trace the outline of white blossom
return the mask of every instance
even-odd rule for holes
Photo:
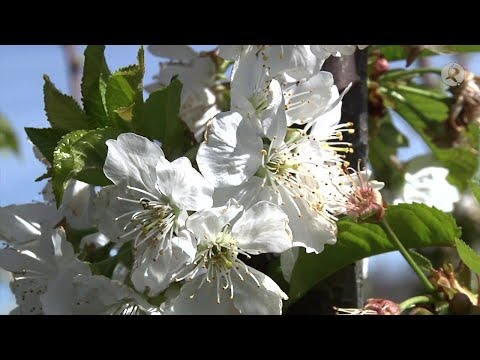
[[[122,243],[132,240],[132,247],[135,257],[135,262],[132,274],[132,281],[137,289],[142,292],[146,290],[152,295],[161,291],[168,286],[170,279],[169,274],[192,257],[194,245],[188,234],[181,230],[187,215],[187,211],[198,211],[212,206],[213,187],[194,169],[187,158],[182,157],[172,162],[166,160],[159,146],[147,139],[136,134],[126,133],[120,135],[117,140],[107,140],[108,152],[104,167],[105,175],[115,184],[101,189],[99,200],[101,213],[97,215],[99,223],[99,230],[114,241]]]
[[[287,217],[278,206],[264,201],[258,203],[243,213],[239,219],[232,225],[233,220],[242,212],[243,207],[231,198],[227,205],[197,212],[188,218],[186,227],[195,234],[198,244],[197,254],[192,264],[188,266],[176,275],[177,280],[188,279],[166,313],[181,314],[281,314],[282,300],[289,299],[272,279],[245,264],[238,256],[242,255],[248,257],[266,252],[281,252],[293,246]]]
[[[179,79],[183,85],[181,100],[180,117],[188,126],[193,133],[197,141],[201,141],[205,128],[207,122],[220,111],[216,103],[216,98],[211,89],[217,84],[215,77],[216,73],[216,67],[211,57],[205,54],[196,52],[189,45],[151,45],[147,48],[152,54],[170,60],[167,62],[160,63],[160,71],[159,75],[154,76],[155,83],[146,86],[147,91],[152,92],[169,84],[173,76],[178,75]]]
[[[327,178],[330,168],[337,168],[343,161],[340,152],[350,152],[350,144],[342,141],[331,141],[342,139],[342,132],[350,132],[349,124],[339,124],[339,111],[333,111],[321,116],[308,124],[303,130],[297,129],[287,130],[285,117],[277,116],[265,132],[271,137],[262,139],[261,135],[255,135],[255,129],[238,113],[222,113],[213,120],[207,134],[207,140],[200,145],[197,155],[197,163],[203,175],[216,186],[214,201],[216,205],[224,203],[230,198],[235,198],[247,208],[261,200],[267,200],[282,206],[289,218],[294,237],[294,245],[305,247],[308,252],[321,252],[325,243],[333,244],[336,240],[336,226],[334,220],[325,208],[324,183],[318,181],[318,172],[324,172],[323,178]],[[315,174],[312,168],[318,168]]]
[[[64,300],[72,297],[73,287],[73,278],[79,274],[91,275],[88,265],[78,260],[74,254],[72,246],[65,238],[65,231],[61,228],[56,229],[43,229],[36,239],[28,245],[21,243],[10,242],[8,247],[0,251],[0,267],[12,273],[14,279],[11,286],[12,290],[16,296],[18,307],[11,312],[15,314],[64,314],[69,312]],[[17,238],[22,239],[24,234],[19,233]]]
[[[423,203],[429,206],[433,206],[443,211],[448,212],[453,211],[454,203],[460,200],[460,194],[457,188],[447,181],[448,169],[438,166],[428,166],[417,170],[413,170],[405,172],[405,183],[398,197],[394,200],[394,204],[403,203],[411,203],[416,202]]]

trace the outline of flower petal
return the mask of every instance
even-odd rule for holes
[[[217,294],[216,283],[214,282],[209,283],[205,281],[202,286],[198,288],[202,280],[202,277],[198,277],[190,281],[186,282],[182,287],[180,293],[175,300],[173,300],[170,307],[165,310],[165,315],[238,315],[238,312],[235,308],[232,301],[229,296],[229,291],[223,290],[220,286],[220,303],[217,302]]]
[[[232,273],[232,280],[234,283],[234,296],[233,301],[238,311],[243,315],[281,315],[283,306],[282,299],[286,300],[289,298],[272,279],[264,274],[248,266],[248,272],[243,268],[238,269],[241,273],[243,280],[235,273]],[[257,281],[261,285],[257,286]],[[257,280],[256,282],[253,277]]]
[[[77,180],[71,180],[64,193],[62,203],[59,209],[60,213],[65,216],[68,224],[74,228],[79,229],[83,229],[93,227],[93,201],[95,194],[94,186]]]
[[[282,83],[285,95],[285,103],[287,110],[287,120],[289,127],[293,124],[304,124],[310,120],[324,113],[334,96],[338,97],[338,91],[334,83],[332,74],[328,72],[322,71],[306,80],[294,84]]]
[[[186,45],[149,45],[147,49],[152,54],[159,57],[166,58],[174,60],[188,61],[193,59],[198,55],[190,46]]]
[[[287,250],[281,254],[280,259],[280,263],[282,272],[284,279],[288,282],[290,282],[293,270],[298,257],[298,248],[292,248],[288,250]]]
[[[291,231],[288,225],[288,217],[278,205],[265,201],[261,201],[246,210],[242,216],[234,225],[232,229],[232,236],[238,243],[239,248],[247,252],[252,254],[269,252],[280,253],[292,247],[292,238]]]
[[[264,183],[264,178],[254,176],[249,179],[241,184],[237,186],[232,186],[221,188],[216,188],[214,192],[213,198],[214,202],[214,206],[220,206],[228,202],[232,198],[236,199],[238,203],[242,205],[246,208],[250,207],[259,201],[259,196],[262,190],[262,186]]]
[[[201,174],[193,168],[189,159],[185,157],[181,157],[170,163],[165,159],[159,161],[156,168],[157,176],[157,181],[156,185],[158,189],[174,203],[178,208],[183,209],[196,211],[211,207],[213,203],[212,197],[213,193],[213,186],[205,180]]]
[[[217,187],[232,186],[238,185],[253,176],[261,164],[263,143],[261,137],[257,135],[256,131],[249,125],[247,121],[243,121],[242,117],[239,113],[231,112],[226,112],[217,115],[212,121],[211,127],[207,130],[207,141],[201,144],[198,151],[196,160],[200,170],[206,179]]]
[[[104,167],[105,174],[114,184],[118,184],[124,180],[128,185],[137,187],[151,191],[155,190],[156,177],[155,168],[160,158],[164,158],[164,154],[160,147],[153,142],[144,137],[131,133],[119,134],[117,140],[107,140],[108,152]]]
[[[305,247],[307,253],[313,252],[318,253],[322,252],[325,244],[335,244],[336,240],[337,227],[323,216],[315,211],[302,200],[293,200],[284,194],[282,194],[283,199],[285,199],[285,205],[281,206],[289,218],[289,225],[292,231],[293,237],[293,246]],[[297,206],[301,213],[301,218],[298,213]],[[295,201],[296,206],[292,203]]]
[[[12,205],[0,208],[0,238],[11,244],[15,244],[16,249],[22,246],[26,246],[30,247],[32,242],[39,241],[42,232],[50,230],[60,221],[60,217],[54,206],[49,206],[42,203],[31,203],[33,204]]]
[[[242,211],[243,207],[234,199],[230,199],[228,203],[224,206],[212,208],[197,212],[189,216],[186,222],[186,228],[195,234],[196,239],[200,242],[206,239],[211,239],[216,237],[224,226],[232,220]]]

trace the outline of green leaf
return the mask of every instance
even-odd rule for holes
[[[429,121],[443,122],[448,118],[451,102],[451,98],[444,94],[430,89],[423,88],[422,86],[413,84],[407,85],[397,85],[395,90],[404,97],[407,102],[413,106],[419,111],[424,114]]]
[[[478,202],[480,202],[480,181],[477,179],[472,179],[470,182],[470,188],[471,190]]]
[[[82,93],[82,99],[86,115],[96,123],[99,127],[108,125],[110,124],[105,103],[105,93],[108,80],[110,76],[110,72],[104,56],[105,45],[88,45],[84,53],[85,57],[81,87]]]
[[[396,247],[392,244],[381,226],[376,224],[368,223],[356,223],[348,219],[343,219],[338,222],[338,239],[336,245],[326,245],[324,251],[318,255],[301,252],[293,271],[290,284],[289,303],[293,303],[300,298],[310,289],[328,276],[347,265],[368,257],[396,250]],[[419,248],[433,246],[454,246],[454,239],[460,237],[461,231],[452,216],[448,215],[437,209],[421,204],[402,204],[390,206],[387,211],[386,216],[389,224],[406,248]]]
[[[433,272],[434,268],[430,260],[421,254],[413,250],[409,250],[409,252],[411,256],[415,262],[419,267],[427,276],[431,274]]]
[[[117,255],[109,257],[101,261],[89,264],[93,274],[96,275],[103,275],[107,277],[111,277],[116,266],[121,261],[125,266],[130,267],[132,266],[133,262],[131,246],[131,242],[124,244],[120,249],[117,254]]]
[[[143,89],[144,61],[143,46],[139,51],[138,58],[139,64],[122,68],[112,74],[107,83],[106,92],[105,96],[107,109],[110,120],[116,127],[125,131],[129,131],[133,130],[135,124],[142,121],[143,115]]]
[[[456,238],[455,242],[459,256],[463,263],[465,263],[474,273],[480,274],[480,257],[473,249],[460,239]]]
[[[432,129],[438,129],[443,127],[433,120],[431,116],[427,115],[417,107],[420,104],[409,102],[404,95],[392,90],[390,94],[396,101],[394,110],[414,128],[430,148],[436,157],[449,171],[447,179],[450,183],[458,187],[462,191],[466,189],[470,180],[475,173],[478,165],[477,155],[467,147],[441,148],[435,144],[429,132]],[[433,123],[430,128],[427,126]],[[462,161],[457,160],[462,158]]]
[[[395,165],[394,158],[399,148],[408,146],[408,140],[404,135],[399,132],[392,122],[390,112],[384,118],[374,121],[371,117],[369,128],[371,131],[369,142],[369,159],[374,171],[375,177],[385,182],[387,188],[392,191],[402,186],[404,182],[404,178],[401,174],[399,169]]]
[[[69,131],[72,131],[82,129],[93,129],[96,127],[96,123],[87,117],[85,113],[74,99],[70,96],[64,94],[59,91],[50,80],[48,76],[44,75],[45,84],[44,85],[44,94],[45,110],[48,120],[53,128]]]
[[[19,147],[17,138],[15,133],[9,122],[7,120],[1,113],[0,115],[0,149],[5,148],[11,149],[15,152],[19,153]]]
[[[28,137],[50,164],[53,164],[53,154],[56,147],[61,138],[67,133],[63,130],[51,128],[30,128],[26,127],[25,130]]]
[[[118,137],[120,133],[117,129],[105,128],[88,131],[86,130],[78,130],[65,135],[60,141],[54,152],[52,184],[54,194],[56,199],[57,207],[61,204],[63,194],[71,179],[74,178],[91,184],[103,186],[107,185],[111,183],[105,176],[103,172],[103,167],[107,152],[106,140]]]
[[[176,157],[182,155],[188,147],[190,140],[186,134],[185,124],[179,119],[179,115],[182,88],[182,84],[180,80],[174,79],[168,86],[151,93],[145,103],[144,110],[144,120],[143,124],[137,124],[140,133],[162,142],[162,148],[165,153],[166,157],[172,160]]]
[[[421,57],[425,57],[434,55],[445,54],[459,53],[470,52],[480,52],[480,45],[422,45],[426,47],[420,52]],[[399,45],[386,45],[380,47],[380,51],[389,61],[393,61],[398,60],[407,59],[409,51],[407,46]]]

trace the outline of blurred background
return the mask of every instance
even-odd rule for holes
[[[43,74],[47,74],[59,90],[74,95],[80,90],[72,84],[70,73],[72,61],[81,60],[85,46],[59,46],[47,45],[25,46],[0,46],[0,114],[9,121],[18,141],[17,152],[4,150],[0,150],[0,207],[43,200],[40,193],[46,180],[37,183],[33,180],[44,173],[45,166],[36,159],[23,127],[49,127],[44,111],[43,94]],[[368,262],[368,277],[365,285],[367,297],[388,298],[397,302],[422,289],[416,277],[398,253],[391,253],[370,258]],[[394,114],[393,119],[396,127],[409,138],[409,146],[399,149],[397,156],[402,161],[431,152],[417,134],[400,118]],[[480,74],[480,54],[464,54],[458,57],[443,55],[433,56],[425,60],[418,60],[411,66],[432,66],[441,67],[453,61],[459,63],[465,68],[477,74]],[[110,70],[135,63],[138,49],[138,45],[111,45],[106,48],[106,57]],[[7,314],[15,305],[15,299],[9,288],[9,274],[0,270],[0,314]],[[145,52],[146,71],[144,84],[151,84],[153,76],[159,73],[159,58]],[[192,45],[196,51],[212,50],[216,45]],[[389,64],[391,68],[404,67],[404,61]]]

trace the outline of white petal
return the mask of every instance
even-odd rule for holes
[[[27,278],[25,279],[19,279],[10,283],[10,287],[15,296],[18,307],[14,309],[9,313],[12,315],[39,315],[43,314],[42,304],[39,297],[46,291],[46,279],[31,279]]]
[[[250,207],[259,201],[259,195],[262,190],[262,184],[264,183],[264,179],[257,176],[254,176],[249,179],[241,184],[237,186],[226,187],[222,188],[216,188],[214,192],[213,198],[214,202],[214,206],[220,206],[228,202],[232,198],[237,200],[239,204],[243,205],[246,209]]]
[[[262,115],[262,129],[267,138],[274,142],[273,148],[277,148],[285,138],[287,131],[287,121],[285,109],[285,104],[280,85],[278,81],[272,79],[269,90],[270,105],[264,112]]]
[[[205,180],[201,174],[196,170],[192,166],[189,159],[185,157],[181,157],[170,163],[166,159],[159,161],[156,168],[157,176],[157,188],[175,204],[178,208],[183,209],[197,211],[206,208],[211,207],[213,203],[212,197],[213,193],[213,186]]]
[[[147,289],[149,295],[153,296],[166,289],[172,281],[172,275],[184,267],[186,263],[192,261],[192,255],[193,239],[190,235],[189,238],[178,239],[173,238],[171,242],[159,255],[158,246],[148,246],[142,253],[138,249],[137,259],[137,263],[132,274],[131,279],[136,289],[142,293]],[[190,242],[189,248],[186,247],[189,240]],[[184,232],[181,236],[187,236]]]
[[[171,241],[173,248],[173,255],[176,256],[178,251],[184,252],[188,257],[186,261],[191,262],[194,260],[196,254],[197,248],[197,244],[194,235],[190,232],[186,230],[183,230],[179,232],[178,236],[172,239]]]
[[[75,257],[72,245],[66,239],[66,234],[63,228],[57,228],[52,231],[51,240],[53,244],[55,257],[62,257],[68,260],[74,259]]]
[[[155,295],[167,288],[171,281],[172,272],[170,270],[170,264],[172,256],[172,251],[171,244],[164,249],[161,255],[159,255],[158,248],[153,246],[149,246],[140,254],[137,253],[137,263],[135,266],[131,276],[131,280],[137,290],[141,293],[147,291],[150,297]]]
[[[176,60],[188,61],[193,59],[198,55],[190,46],[186,45],[148,45],[148,51],[154,55],[165,58]]]
[[[216,283],[213,281],[209,283],[205,281],[201,288],[198,288],[202,280],[202,277],[198,277],[190,281],[185,283],[182,287],[179,295],[172,303],[171,307],[165,310],[165,315],[237,315],[238,313],[234,306],[232,301],[229,296],[229,291],[223,290],[220,286],[220,303],[217,302],[217,298]],[[190,297],[194,294],[193,298]]]
[[[337,229],[336,225],[330,222],[323,216],[312,209],[302,200],[292,200],[282,192],[282,196],[285,200],[285,204],[281,207],[289,217],[289,225],[292,231],[293,237],[293,245],[296,246],[305,247],[307,253],[313,252],[318,253],[322,252],[325,244],[334,244],[336,241],[336,237]],[[301,217],[299,217],[297,210],[291,201],[295,201],[301,212]]]
[[[15,273],[21,273],[24,269],[34,271],[40,273],[44,273],[48,272],[48,267],[39,259],[33,256],[32,252],[20,251],[16,250],[12,248],[7,248],[0,251],[0,267],[8,271]]]
[[[80,248],[82,249],[86,246],[93,246],[96,248],[100,248],[106,245],[110,242],[109,238],[107,237],[103,234],[99,232],[91,234],[90,234],[82,238],[80,244]]]
[[[242,116],[238,113],[230,112],[226,112],[217,115],[213,120],[211,125],[207,132],[207,140],[200,145],[197,155],[197,163],[200,170],[207,180],[217,187],[232,186],[238,185],[253,176],[261,164],[263,143],[261,137],[257,135],[255,130],[249,125],[247,121],[242,121]]]
[[[314,123],[311,130],[311,135],[315,137],[317,140],[321,140],[325,139],[332,134],[332,127],[340,123],[341,117],[342,101],[339,101],[340,96],[338,90],[336,86],[332,86],[332,96],[325,110],[328,110],[319,116],[314,119]]]
[[[226,60],[234,60],[239,57],[242,50],[245,45],[219,45],[218,50],[219,56]]]
[[[356,49],[356,45],[321,45],[326,51],[332,54],[339,53],[342,55],[352,55],[354,54]]]
[[[103,276],[89,276],[79,275],[73,279],[74,291],[74,295],[73,310],[74,314],[83,314],[87,315],[104,314],[110,314],[115,310],[122,309],[126,302],[133,305],[138,304],[146,309],[151,306],[129,288],[116,281],[110,279]]]
[[[312,76],[323,64],[323,59],[318,59],[312,52],[309,45],[266,45],[265,51],[268,58],[266,61],[266,65],[270,67],[270,75],[275,76],[284,73],[295,80],[300,80],[304,78]]]
[[[252,254],[269,252],[278,253],[282,252],[292,247],[292,238],[291,231],[288,225],[288,217],[279,206],[266,201],[261,201],[245,211],[241,218],[235,223],[232,229],[232,236],[238,243],[239,248]]]
[[[39,240],[42,232],[50,230],[60,221],[60,217],[54,206],[48,206],[42,203],[31,203],[33,204],[15,205],[0,208],[0,238],[9,243],[14,244],[18,248],[23,245],[28,247],[28,244]]]
[[[215,238],[220,233],[222,228],[233,219],[242,211],[243,207],[237,203],[233,198],[224,206],[212,208],[197,212],[189,216],[186,222],[186,228],[195,234],[195,236],[199,242],[209,239]]]
[[[127,201],[118,200],[117,197],[130,198],[129,194],[125,191],[124,186],[111,185],[102,188],[96,201],[95,208],[95,217],[99,232],[103,234],[113,242],[123,242],[129,239],[119,239],[119,236],[125,234],[124,227],[131,219],[131,215],[124,216],[116,221],[114,220],[118,217],[129,212],[141,210],[141,206]]]
[[[93,201],[95,194],[94,186],[77,180],[72,180],[67,187],[64,193],[62,203],[59,209],[60,213],[65,216],[69,225],[77,229],[85,229],[94,226],[93,221]]]
[[[78,274],[68,271],[64,271],[57,274],[55,278],[49,280],[46,292],[40,296],[44,314],[49,315],[72,315],[73,291],[73,277]]]
[[[122,180],[127,182],[128,185],[137,187],[151,191],[155,189],[156,175],[155,168],[159,159],[164,157],[164,154],[158,145],[144,137],[131,133],[125,133],[119,135],[117,140],[107,140],[108,152],[104,167],[105,175],[115,184],[119,184]]]
[[[323,45],[310,45],[310,48],[312,52],[318,59],[323,60],[325,60],[332,54],[324,48]]]
[[[298,248],[292,248],[282,253],[280,257],[280,263],[282,272],[284,279],[288,282],[290,282],[293,270],[298,257]]]
[[[338,97],[338,90],[333,84],[333,77],[331,73],[322,71],[307,80],[299,82],[298,85],[292,87],[292,84],[284,84],[284,91],[288,89],[285,101],[287,108],[287,121],[289,126],[294,123],[299,124],[303,124],[312,119],[324,113],[334,96]]]
[[[264,274],[248,266],[248,271],[255,277],[260,285],[260,288],[251,275],[246,273],[244,268],[240,268],[243,280],[235,273],[232,273],[232,280],[234,283],[234,296],[233,301],[235,306],[242,315],[281,315],[283,306],[282,299],[286,300],[289,298],[272,279]]]

